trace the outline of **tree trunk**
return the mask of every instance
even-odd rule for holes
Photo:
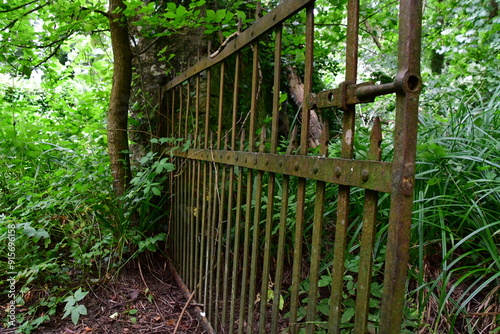
[[[288,77],[289,91],[291,96],[297,107],[301,107],[303,103],[304,99],[304,85],[301,80],[298,76],[295,69],[291,66],[287,66]],[[315,110],[310,110],[309,133],[309,147],[316,148],[320,143],[320,139],[323,127]]]
[[[112,174],[114,179],[113,186],[115,196],[119,197],[125,193],[131,178],[129,150],[127,129],[128,127],[128,114],[132,75],[132,56],[130,42],[126,17],[121,14],[118,8],[126,8],[122,0],[109,0],[109,11],[108,16],[110,25],[110,29],[114,62],[113,81],[108,112],[108,150]]]

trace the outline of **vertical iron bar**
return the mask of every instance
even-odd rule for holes
[[[200,205],[200,197],[202,196],[201,187],[202,189],[201,180],[201,162],[195,160],[196,185],[192,192],[197,194],[195,196],[196,200],[196,204],[193,210],[195,225],[195,231],[194,242],[195,246],[194,253],[194,261],[192,269],[194,273],[193,287],[192,290],[193,292],[197,290],[197,282],[199,282],[201,273],[198,269],[199,268],[200,242],[201,244],[200,226],[201,222],[200,218],[201,214]],[[196,87],[195,108],[195,119],[194,142],[194,147],[197,148],[201,147],[199,140],[199,123],[200,101],[200,75],[198,74],[195,82]],[[198,291],[197,300],[200,296]],[[198,59],[199,61],[199,54]]]
[[[198,146],[197,145],[198,141],[199,123],[199,114],[200,94],[200,77],[199,73],[196,77],[195,86],[196,86],[195,105],[195,120],[194,139],[194,143],[195,143],[194,147],[200,147]]]
[[[183,226],[182,225],[183,235],[182,239],[183,241],[183,261],[182,266],[185,268],[182,268],[183,278],[185,280],[187,276],[188,264],[188,252],[189,226],[189,216],[187,210],[189,208],[188,199],[188,184],[189,174],[188,163],[187,159],[183,159],[183,171],[182,175],[183,185],[184,185],[182,189],[183,193],[183,199],[184,203],[182,205],[181,211]],[[189,94],[190,86],[189,80],[187,80],[186,85],[187,95],[186,93],[185,111],[185,115],[183,120],[184,126],[184,142],[187,143],[188,141],[188,122],[189,114],[190,98]],[[182,108],[180,115],[182,118]]]
[[[346,243],[346,237],[348,222],[350,195],[350,186],[339,185],[339,189],[334,251],[334,260],[332,274],[332,282],[329,319],[329,333],[334,334],[340,333],[341,306],[343,285],[343,279]],[[356,83],[357,77],[358,44],[359,16],[359,0],[348,0],[348,19],[346,49],[346,83]],[[343,120],[342,148],[341,157],[347,159],[352,159],[353,155],[353,150],[355,122],[355,105],[348,105],[344,111]]]
[[[307,319],[306,333],[313,334],[315,331],[316,311],[317,307],[318,293],[319,269],[321,253],[321,237],[324,209],[325,191],[326,183],[319,180],[316,184],[316,191],[314,212],[312,237],[311,244],[311,256],[310,273],[309,275],[310,279],[309,283],[310,288],[308,296]],[[320,156],[328,156],[328,137],[329,131],[328,126],[328,122],[326,122],[321,137]]]
[[[186,201],[186,170],[185,165],[186,159],[181,159],[180,164],[181,168],[180,169],[179,179],[180,189],[180,201],[179,214],[180,230],[181,234],[180,238],[181,246],[181,261],[180,266],[182,267],[186,266],[186,249],[187,229],[185,209],[187,204]],[[183,276],[184,278],[187,270],[183,269]]]
[[[370,297],[372,276],[372,263],[374,240],[376,231],[378,192],[370,190],[366,190],[364,203],[360,255],[359,267],[364,269],[359,271],[357,292],[356,295],[355,324],[354,333],[367,333],[367,327]],[[381,157],[381,150],[380,146],[382,139],[382,134],[381,130],[380,119],[376,116],[370,138],[370,146],[367,158],[370,160],[380,161]]]
[[[227,323],[227,302],[229,273],[231,242],[231,233],[233,217],[233,195],[235,172],[235,166],[229,166],[229,179],[227,219],[226,232],[226,243],[224,267],[223,290],[222,324],[225,326]],[[235,73],[233,93],[233,109],[231,135],[231,144],[230,149],[234,151],[236,150],[236,127],[238,103],[238,97],[240,70],[240,58],[238,53],[235,60]],[[235,273],[232,278],[232,282],[236,282]],[[230,330],[234,327],[229,322]],[[233,299],[231,299],[231,305],[235,303]],[[232,259],[236,262],[237,262],[237,259]]]
[[[203,286],[204,274],[203,266],[205,257],[206,228],[206,219],[207,203],[206,194],[208,193],[207,188],[207,162],[203,162],[203,175],[202,177],[203,181],[202,186],[202,190],[200,194],[202,204],[201,213],[201,232],[200,236],[199,267],[198,297],[200,301],[204,300]],[[203,307],[205,311],[205,304]]]
[[[241,278],[241,282],[240,291],[241,289],[240,300],[238,334],[243,334],[244,316],[246,307],[245,306],[247,302],[247,288],[248,268],[249,246],[250,233],[251,211],[252,202],[253,186],[253,171],[249,168],[247,175],[246,205],[245,212],[244,230],[243,263],[243,270]],[[249,148],[253,145],[249,143]]]
[[[250,229],[252,205],[253,185],[253,169],[248,169],[246,205],[244,242],[243,267],[240,304],[239,321],[238,333],[242,334],[243,330],[245,306],[247,303],[247,286],[246,281],[248,277],[248,265]],[[250,119],[249,136],[248,151],[253,153],[255,145],[255,129],[256,117],[257,95],[259,80],[258,41],[252,44],[253,53],[252,70],[252,87],[251,96]],[[259,6],[260,2],[257,2],[258,5],[257,12],[259,11]],[[252,327],[251,323],[246,325]],[[249,298],[253,298],[251,295]]]
[[[185,281],[188,276],[189,264],[188,266],[189,253],[188,251],[189,247],[190,229],[189,194],[189,181],[190,175],[189,162],[187,159],[183,159],[183,173],[182,177],[183,181],[183,202],[184,200],[183,206],[181,210],[183,218],[183,225],[184,237],[183,235],[184,253],[183,266],[185,266],[183,277]]]
[[[207,83],[206,92],[206,98],[205,113],[205,117],[204,142],[204,148],[207,149],[208,147],[209,125],[210,108],[211,90],[211,70],[210,68],[205,71],[207,71],[206,76]]]
[[[200,243],[199,236],[200,231],[199,227],[200,223],[200,212],[199,208],[200,200],[200,191],[201,185],[200,181],[201,169],[200,170],[201,163],[198,161],[194,161],[193,170],[194,173],[193,178],[193,184],[195,185],[192,191],[194,196],[193,201],[193,222],[195,226],[193,239],[194,247],[192,271],[193,275],[193,284],[192,291],[196,291],[196,285],[198,281],[198,267],[199,241]],[[200,93],[200,75],[197,75],[195,80],[195,123],[193,147],[198,148],[200,147],[198,142],[199,120],[199,105],[200,101],[199,97]],[[194,180],[196,175],[196,181]]]
[[[263,270],[262,274],[261,297],[259,325],[259,333],[264,334],[266,322],[267,294],[269,281],[270,261],[271,235],[273,220],[274,199],[275,187],[275,173],[269,173],[266,220],[264,246]],[[282,47],[282,24],[276,28],[275,46],[273,94],[273,108],[271,134],[271,148],[270,153],[274,154],[277,152],[278,138],[278,124],[280,104],[281,61]]]
[[[207,239],[207,211],[209,211],[207,200],[207,195],[211,192],[207,187],[207,182],[209,167],[209,162],[203,162],[203,190],[201,195],[202,197],[202,230],[200,252],[200,266],[199,299],[203,301],[204,305],[203,306],[204,311],[206,312],[206,297],[203,280],[206,280],[206,272],[202,269],[206,259],[205,246]],[[210,110],[211,82],[211,70],[207,68],[207,74],[206,78],[207,82],[206,93],[205,118],[204,129],[204,141],[203,148],[208,149],[209,116]]]
[[[289,196],[289,184],[290,176],[285,174],[283,176],[281,199],[280,211],[279,232],[277,252],[277,258],[274,290],[273,299],[271,325],[271,333],[277,333],[278,329],[277,329],[279,314],[281,297],[282,282],[282,278],[284,263],[285,237],[286,236],[288,212]],[[286,153],[290,154],[293,147],[293,141],[290,141]],[[296,137],[297,128],[294,127],[291,134],[291,138]]]
[[[170,91],[171,93],[171,133],[172,138],[175,138],[175,98],[175,88],[174,88]]]
[[[196,227],[195,204],[196,193],[197,189],[196,184],[196,166],[197,162],[194,160],[189,160],[188,158],[188,162],[190,173],[190,180],[188,189],[189,199],[188,213],[190,221],[190,232],[188,244],[189,248],[189,262],[188,267],[189,279],[188,279],[190,291],[195,291],[195,287],[196,285],[194,279],[195,270],[194,269],[196,237],[196,233],[195,231]],[[193,141],[193,147],[195,146]]]
[[[237,302],[236,298],[236,294],[238,277],[240,242],[241,220],[242,195],[243,183],[243,176],[242,168],[239,166],[237,176],[237,192],[235,222],[235,238],[233,254],[232,282],[231,291],[231,298],[229,328],[229,334],[233,334],[234,332],[235,307]],[[245,133],[244,128],[242,131],[240,143],[240,151],[244,151]],[[238,328],[242,327],[243,323],[239,323]]]
[[[421,39],[422,0],[400,0],[398,73],[396,77],[396,121],[394,133],[394,153],[392,173],[392,186],[386,257],[385,272],[381,312],[380,333],[400,333],[403,311],[409,247],[414,185],[416,145],[418,122],[418,101],[421,88],[420,67]]]
[[[219,208],[217,235],[217,249],[216,272],[216,277],[215,282],[216,286],[215,301],[215,317],[214,328],[218,329],[219,319],[219,308],[221,281],[221,266],[222,256],[223,226],[224,219],[225,215],[226,189],[226,169],[222,164],[222,175],[220,185],[221,185],[220,189],[221,194]],[[228,135],[226,130],[225,137],[224,150],[228,150]]]
[[[180,199],[181,189],[179,179],[179,172],[177,169],[176,175],[174,179],[176,192],[175,193],[175,217],[176,249],[175,254],[176,264],[177,268],[180,263],[181,253],[182,255],[182,250],[180,240],[181,240],[180,235],[180,224],[179,220],[180,214],[179,212],[180,208]],[[177,166],[181,165],[180,164],[180,158],[176,158]]]
[[[201,216],[200,203],[201,198],[202,194],[201,175],[201,164],[199,161],[195,161],[196,186],[193,190],[193,195],[194,193],[196,203],[193,209],[195,228],[194,243],[195,247],[194,252],[194,261],[192,269],[194,273],[193,287],[192,289],[193,293],[197,288],[197,284],[200,280],[200,274],[199,267],[201,235],[200,228],[201,221],[200,216]],[[198,136],[196,141],[195,139],[195,147],[199,147],[198,141]],[[199,295],[197,295],[197,299],[199,299]]]
[[[202,180],[201,176],[202,174],[201,170],[202,163],[196,160],[196,174],[197,178],[196,183],[196,205],[195,209],[196,225],[196,230],[195,232],[196,236],[195,249],[195,261],[193,269],[195,273],[196,278],[194,282],[196,285],[199,281],[200,275],[199,267],[199,263],[201,236],[201,217],[202,211],[200,205],[201,205],[200,201],[203,201],[202,194],[203,196],[202,187]],[[199,140],[197,136],[196,147],[200,147]],[[199,294],[196,298],[199,299]]]
[[[298,178],[297,203],[294,248],[292,275],[292,284],[290,314],[290,333],[296,334],[298,329],[297,319],[299,303],[299,289],[301,277],[300,272],[302,260],[302,242],[304,218],[306,183],[306,179]],[[305,33],[306,37],[305,62],[304,85],[304,97],[311,93],[312,81],[314,38],[314,2],[306,7],[306,29]],[[308,149],[310,112],[304,102],[302,108],[302,123],[301,130],[300,155],[307,155]]]
[[[206,284],[208,296],[208,309],[207,316],[210,321],[213,321],[213,311],[214,303],[213,299],[214,295],[213,286],[214,286],[213,281],[214,263],[215,231],[216,227],[217,207],[220,201],[218,188],[219,184],[219,167],[216,163],[212,161],[211,165],[212,173],[213,175],[209,182],[211,185],[211,193],[209,202],[211,206],[211,212],[209,215],[209,227],[207,237],[208,237],[207,250],[207,277]],[[212,150],[214,146],[213,132],[211,130],[210,135],[210,149]],[[212,160],[213,160],[213,152],[212,154]]]
[[[186,114],[184,122],[185,122],[184,126],[184,131],[185,135],[184,136],[185,140],[187,140],[189,134],[188,131],[189,116],[190,106],[190,100],[191,99],[190,94],[191,92],[190,83],[188,79],[186,86],[187,86],[186,91],[187,89],[186,104]]]
[[[221,145],[222,127],[223,110],[224,104],[224,85],[225,67],[225,63],[223,62],[221,63],[220,74],[220,79],[219,100],[219,107],[217,131],[217,139],[216,148],[219,149]]]
[[[221,193],[220,197],[217,231],[213,231],[217,233],[217,240],[214,234],[214,242],[217,241],[217,257],[216,265],[215,296],[215,305],[214,328],[218,329],[218,307],[220,288],[220,257],[222,234],[221,227],[222,229],[224,198],[226,170],[222,165],[221,167],[223,170],[222,177],[219,188]],[[219,91],[218,120],[216,149],[219,150],[221,145],[222,128],[222,124],[224,101],[225,64],[223,61],[220,66]],[[219,166],[216,166],[216,174],[218,176]],[[227,150],[227,136],[224,150]],[[214,209],[215,211],[216,204],[214,204]]]
[[[182,121],[183,101],[183,89],[182,85],[179,85],[179,101],[178,120],[178,135],[181,136],[182,136],[182,131],[181,133],[182,125]],[[186,140],[186,138],[183,139]]]
[[[257,174],[255,190],[255,199],[254,218],[252,242],[251,261],[249,293],[248,310],[248,322],[247,333],[252,334],[253,332],[254,311],[255,299],[255,295],[257,260],[259,252],[260,232],[261,206],[262,198],[262,183],[264,172],[259,170]],[[265,145],[266,129],[264,126],[261,132],[259,148],[260,153],[264,153]],[[261,302],[265,303],[265,296],[261,296]]]

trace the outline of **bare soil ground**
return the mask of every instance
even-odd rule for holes
[[[171,334],[175,332],[179,334],[201,334],[206,332],[197,319],[191,304],[187,306],[185,312],[181,315],[187,301],[184,295],[176,284],[172,274],[165,263],[158,262],[154,264],[133,264],[122,270],[118,277],[103,285],[93,286],[90,292],[83,301],[88,310],[88,314],[81,317],[79,323],[75,326],[69,318],[61,319],[60,315],[38,329],[36,333],[47,334],[52,333],[85,334],[89,333],[104,334],[112,333]]]

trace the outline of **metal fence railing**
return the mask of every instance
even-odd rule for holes
[[[359,0],[347,0],[346,79],[337,88],[312,94],[315,1],[309,0],[285,0],[246,29],[240,32],[214,55],[204,58],[161,88],[161,117],[166,136],[180,139],[180,148],[170,148],[177,168],[171,179],[172,192],[169,243],[173,263],[216,333],[277,333],[282,331],[314,333],[318,331],[363,333],[372,332],[374,325],[379,333],[400,333],[403,313],[413,195],[417,125],[418,98],[421,87],[420,62],[421,0],[401,0],[399,4],[399,58],[396,79],[389,84],[357,83]],[[304,74],[304,101],[301,113],[300,142],[295,146],[278,135],[283,55],[283,33],[287,20],[305,18]],[[354,158],[356,104],[371,102],[376,96],[394,94],[396,103],[392,161],[381,161],[382,124],[375,118],[370,136],[366,141],[366,155],[363,160]],[[323,129],[320,148],[313,152],[308,147],[310,110],[337,108],[342,118],[339,139],[328,139],[328,129]],[[386,246],[374,245],[375,234],[379,232],[377,206],[383,193],[389,202]],[[353,195],[364,189],[362,218],[350,216]],[[368,319],[373,298],[382,300],[378,320]],[[384,257],[380,277],[372,277],[374,257]],[[274,65],[271,75],[262,72],[262,58],[265,53]],[[348,229],[354,218],[360,221],[356,242],[349,238],[352,234]],[[339,140],[339,155],[333,158],[327,151],[328,143]],[[352,263],[345,256],[355,252],[357,269],[346,267]],[[380,299],[371,288],[375,282],[384,288]],[[263,120],[262,109],[270,110],[271,119]],[[269,92],[269,103],[264,102],[262,86]],[[274,49],[263,48],[263,40]]]

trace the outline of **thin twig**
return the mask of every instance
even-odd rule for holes
[[[140,261],[138,261],[138,266],[140,275],[143,282],[147,290],[148,291],[152,294],[153,292],[149,287],[146,282],[143,275],[140,263]],[[162,318],[164,321],[165,319],[162,312],[161,311],[157,303],[156,302],[155,298],[153,298],[153,302],[159,314]]]
[[[215,58],[225,47],[233,38],[237,37],[240,33],[241,32],[237,31],[232,34],[228,36],[225,40],[219,47],[215,52],[210,55],[210,58]]]
[[[151,291],[148,286],[143,275],[140,263],[140,261],[137,261],[140,275],[143,282],[148,291]]]
[[[194,290],[189,297],[182,310],[178,318],[176,325],[174,329],[173,334],[176,334],[182,318],[185,312],[193,297],[195,293],[196,289],[194,289]]]

